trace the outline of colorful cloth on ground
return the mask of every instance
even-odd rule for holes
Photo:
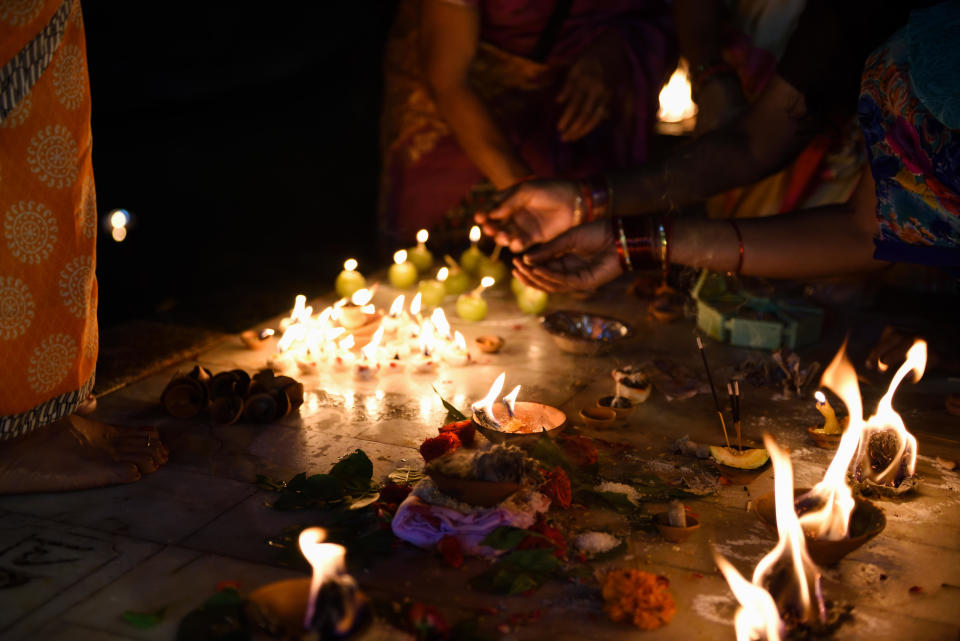
[[[866,165],[866,158],[856,118],[849,119],[817,134],[791,164],[782,170],[752,185],[730,190],[711,198],[707,205],[710,216],[717,218],[738,218],[761,217],[801,209],[846,202],[852,194]],[[732,3],[733,22],[725,32],[723,56],[737,71],[743,92],[749,102],[755,101],[776,71],[777,61],[784,51],[806,3],[801,0],[736,0]]]
[[[471,83],[515,147],[536,174],[544,176],[581,176],[605,169],[638,164],[644,160],[657,108],[657,96],[672,55],[669,7],[661,0],[575,0],[553,48],[543,65],[528,58],[557,0],[483,0],[479,5],[481,20],[480,47],[470,72]],[[473,185],[484,178],[460,147],[437,109],[424,82],[418,52],[418,0],[401,0],[385,54],[385,89],[382,128],[381,230],[404,238],[420,227],[436,228],[448,210],[457,205]],[[581,141],[562,143],[556,127],[563,106],[554,101],[567,69],[590,43],[612,31],[621,36],[629,48],[632,77],[624,81],[614,102],[620,108]]]
[[[85,49],[85,39],[79,0],[34,1],[30,2],[0,2],[0,223],[0,352],[3,356],[3,370],[0,382],[0,439],[12,438],[71,413],[92,389],[98,346],[96,310],[95,248],[97,220],[91,158],[90,98]]]
[[[960,2],[948,2],[912,14],[908,24],[870,56],[864,69],[859,104],[859,116],[867,146],[876,188],[879,233],[875,240],[877,259],[925,264],[960,269],[960,130],[950,127],[933,115],[920,96],[935,96],[930,106],[948,120],[951,107],[960,101],[960,91],[955,72],[960,57],[954,45],[951,60],[942,58],[934,63],[926,59],[932,51],[920,41],[934,39],[937,43],[955,39],[960,25]],[[938,66],[943,73],[913,74],[914,66],[928,70],[931,64]]]

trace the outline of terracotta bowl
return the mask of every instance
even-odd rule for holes
[[[309,637],[304,628],[304,620],[309,599],[311,578],[294,578],[267,584],[253,591],[247,598],[244,604],[244,611],[249,622],[266,633],[272,638],[300,639]],[[364,638],[371,630],[369,620],[362,627],[351,634],[349,638]],[[369,607],[367,597],[359,594],[361,607]],[[258,634],[255,638],[263,638]]]
[[[475,413],[472,418],[474,423],[483,436],[495,443],[504,443],[521,446],[534,443],[545,433],[549,436],[554,436],[561,432],[566,422],[566,417],[565,413],[554,407],[540,403],[524,401],[518,401],[515,405],[516,417],[528,424],[542,429],[536,431],[526,432],[509,432],[498,429],[496,425]],[[505,405],[499,404],[494,406],[494,417],[501,425],[506,423],[509,419]]]
[[[501,337],[496,335],[484,335],[476,338],[475,341],[482,352],[487,353],[495,353],[499,352],[506,341]]]
[[[626,396],[620,397],[628,403],[628,406],[624,407],[615,407],[611,405],[615,396],[606,396],[597,400],[597,408],[612,409],[615,414],[617,419],[622,420],[628,418],[633,412],[636,406]]]
[[[806,546],[813,561],[822,566],[831,566],[837,564],[844,556],[857,549],[885,529],[886,520],[883,511],[872,503],[861,498],[855,498],[855,506],[850,519],[849,538],[837,541],[819,540],[805,535]],[[772,492],[758,498],[754,505],[754,510],[763,523],[776,532],[775,498]],[[795,497],[807,493],[809,489],[795,489]]]
[[[825,434],[820,427],[808,427],[808,432],[818,447],[825,449],[836,449],[839,445],[840,441],[842,437],[842,433],[838,434]]]
[[[497,482],[468,479],[428,471],[428,474],[441,492],[459,501],[473,505],[484,507],[491,507],[497,505],[506,498],[520,489],[520,484],[508,482]]]
[[[579,416],[589,428],[600,429],[607,428],[614,424],[617,419],[617,414],[613,409],[606,407],[589,407],[579,410]]]
[[[698,520],[688,515],[686,517],[687,527],[676,527],[669,524],[668,512],[660,512],[653,516],[654,523],[662,536],[667,540],[671,542],[678,543],[685,541],[690,536],[699,529],[700,525]]]

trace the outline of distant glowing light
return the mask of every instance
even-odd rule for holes
[[[115,229],[125,228],[129,221],[129,213],[122,209],[118,209],[111,212],[109,219],[111,227]]]
[[[122,242],[126,239],[127,235],[127,231],[126,227],[121,226],[112,228],[111,233],[113,240],[117,242]]]

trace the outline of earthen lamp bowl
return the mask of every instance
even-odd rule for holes
[[[509,482],[499,482],[470,479],[452,476],[428,470],[427,473],[441,492],[459,501],[472,505],[484,507],[493,507],[520,489],[520,484]]]
[[[584,408],[579,411],[579,417],[585,423],[587,427],[594,429],[601,429],[609,427],[613,425],[617,419],[617,415],[615,411],[608,407],[588,407]]]
[[[542,320],[542,325],[560,349],[567,352],[576,354],[595,355],[606,353],[625,340],[633,336],[634,330],[630,324],[615,318],[570,310],[559,310],[546,315]]]
[[[495,335],[484,335],[476,338],[475,341],[482,352],[487,353],[498,353],[506,341],[502,337]]]
[[[618,420],[623,420],[627,418],[633,413],[635,406],[631,400],[625,396],[621,396],[621,401],[626,403],[626,406],[618,407],[613,405],[614,396],[605,396],[597,400],[597,408],[604,408],[613,410]]]
[[[686,517],[687,527],[678,527],[670,525],[668,516],[668,512],[660,512],[653,516],[654,523],[662,536],[667,540],[674,543],[679,543],[684,541],[699,529],[700,525],[697,519],[688,515]]]
[[[474,412],[472,419],[478,430],[491,442],[522,446],[535,443],[543,433],[553,437],[561,432],[566,422],[566,416],[564,412],[554,407],[536,402],[519,401],[515,403],[515,417],[532,428],[530,431],[518,432],[510,432],[499,429],[493,422],[486,420],[484,416]],[[510,417],[505,406],[501,404],[496,404],[493,410],[495,419],[501,426],[506,424]]]
[[[833,566],[849,553],[859,548],[882,531],[887,523],[882,510],[869,501],[861,498],[855,498],[855,506],[850,518],[849,537],[845,539],[834,541],[812,538],[805,533],[805,540],[808,551],[812,560],[822,566]],[[763,523],[776,533],[775,497],[772,492],[758,498],[754,506],[754,510]],[[810,489],[795,489],[795,498],[805,494]]]
[[[821,427],[808,427],[808,432],[818,447],[825,449],[835,449],[838,447],[842,437],[842,432],[837,434],[826,434]]]
[[[267,633],[271,638],[292,639],[308,638],[308,633],[304,628],[304,621],[308,604],[311,578],[296,578],[271,583],[257,589],[250,594],[244,604],[244,611],[248,620],[254,625]],[[368,624],[345,638],[362,638],[369,627]],[[365,603],[368,599],[362,594],[358,597]]]

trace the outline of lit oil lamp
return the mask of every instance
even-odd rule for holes
[[[471,281],[471,276],[455,262],[451,256],[445,254],[444,259],[447,265],[449,271],[445,280],[443,280],[447,294],[454,295],[458,295],[465,292],[470,289]],[[438,274],[438,281],[440,279]]]
[[[682,135],[692,132],[696,124],[697,107],[692,98],[691,85],[685,62],[681,62],[671,76],[668,82],[661,90],[659,97],[659,105],[657,129],[659,133],[669,135]]]
[[[478,321],[483,320],[486,316],[488,307],[486,302],[483,298],[483,291],[487,288],[491,287],[495,282],[492,277],[487,276],[482,279],[480,285],[470,293],[461,294],[458,298],[456,305],[456,310],[459,317],[465,320],[472,321]]]
[[[447,293],[446,287],[444,282],[447,278],[449,272],[448,268],[444,267],[439,269],[435,279],[424,280],[420,281],[417,292],[422,296],[422,303],[429,307],[435,307],[441,304]]]
[[[557,434],[566,422],[566,415],[559,409],[538,402],[516,401],[521,386],[516,386],[510,393],[502,398],[502,402],[497,402],[505,382],[505,373],[501,373],[495,380],[485,397],[472,405],[473,421],[488,440],[499,442],[519,443],[532,438],[537,439],[541,433]]]
[[[381,325],[376,331],[368,344],[360,349],[361,355],[354,365],[354,379],[361,381],[372,380],[380,370],[379,359],[380,344],[384,333],[384,329]]]
[[[404,306],[405,304],[405,296],[401,294],[396,297],[392,303],[387,314],[383,319],[381,325],[384,329],[384,334],[389,337],[396,336],[401,327],[409,320],[405,318]]]
[[[751,581],[747,581],[720,553],[714,553],[716,564],[724,575],[741,606],[735,616],[735,625],[738,641],[750,641],[758,639],[777,641],[783,638],[789,626],[826,622],[826,611],[820,585],[821,573],[808,553],[803,530],[794,510],[793,472],[789,456],[769,435],[764,435],[764,443],[773,461],[774,470],[776,521],[779,538],[777,545],[757,563]]]
[[[469,232],[470,247],[461,254],[460,259],[460,265],[465,272],[470,275],[476,275],[481,260],[485,257],[482,251],[478,248],[478,243],[481,237],[481,231],[479,226],[473,225]]]
[[[282,581],[266,585],[251,593],[245,606],[245,612],[251,621],[272,635],[293,639],[309,638],[347,640],[362,638],[374,621],[368,600],[352,577],[347,573],[345,565],[345,547],[325,542],[326,532],[319,528],[309,528],[300,533],[299,546],[312,567],[312,577]]]
[[[351,369],[354,365],[356,361],[356,356],[351,352],[355,345],[355,340],[352,333],[335,344],[337,345],[335,354],[332,359],[331,364],[335,371],[345,371]]]
[[[364,288],[356,291],[352,296],[349,303],[344,305],[339,308],[339,321],[342,326],[350,330],[359,328],[371,321],[376,314],[376,309],[370,302],[372,298],[373,294],[372,290]]]
[[[823,416],[825,421],[823,427],[809,427],[808,431],[818,446],[827,449],[831,449],[838,446],[846,421],[842,423],[837,419],[836,413],[824,394],[818,390],[815,394],[816,403],[815,407]]]
[[[388,279],[392,286],[398,289],[407,289],[413,286],[417,281],[418,275],[418,271],[415,265],[407,260],[408,256],[407,250],[398,250],[394,255],[394,264],[389,267],[388,272]]]
[[[434,259],[432,253],[426,248],[426,243],[429,238],[429,232],[425,229],[420,229],[416,235],[417,245],[408,251],[408,260],[415,266],[419,273],[425,273],[432,267]]]
[[[435,335],[439,340],[444,341],[452,340],[451,330],[452,328],[447,320],[443,309],[437,308],[432,312],[430,320],[435,331]]]
[[[471,359],[464,336],[461,332],[455,330],[453,341],[446,346],[443,355],[443,359],[446,364],[456,367],[461,367],[470,363]]]
[[[437,366],[437,362],[435,354],[436,346],[435,333],[432,321],[427,320],[422,323],[420,330],[420,334],[418,338],[419,349],[418,353],[413,356],[412,363],[412,367],[416,373],[431,373],[435,371]]]
[[[365,278],[357,271],[358,263],[356,259],[350,258],[344,262],[344,269],[337,277],[335,283],[335,291],[340,298],[350,298],[356,291],[365,287],[366,283]]]

